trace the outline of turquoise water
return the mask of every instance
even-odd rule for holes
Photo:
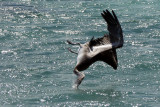
[[[43,106],[66,107],[135,107],[160,107],[160,11],[159,0],[97,0],[52,0],[1,0],[0,3],[0,97],[0,106]],[[100,14],[105,9],[114,10],[118,17],[122,26],[124,34],[125,43],[123,48],[117,50],[119,65],[118,70],[114,70],[109,66],[102,62],[96,62],[88,69],[84,71],[86,76],[78,90],[73,89],[72,86],[76,77],[72,72],[76,63],[76,55],[69,53],[66,48],[70,47],[66,42],[67,39],[77,42],[83,43],[89,40],[94,36],[96,38],[103,36],[107,32],[105,23]],[[74,51],[79,47],[73,47]]]

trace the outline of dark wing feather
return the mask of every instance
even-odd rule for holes
[[[94,46],[98,46],[108,44],[114,44],[116,42],[120,42],[120,45],[118,47],[102,52],[97,55],[96,58],[99,58],[97,59],[105,62],[111,66],[115,69],[117,69],[118,63],[117,57],[116,48],[119,48],[123,46],[123,36],[121,26],[118,20],[116,15],[115,15],[114,11],[112,11],[112,15],[107,9],[105,12],[104,10],[102,14],[101,12],[102,17],[104,18],[107,23],[107,28],[109,32],[109,35],[104,35],[104,37],[95,39],[93,38],[91,39],[89,43],[89,47],[90,47],[92,51],[92,47]]]
[[[112,11],[112,15],[107,9],[105,12],[104,10],[102,14],[101,12],[102,17],[104,18],[107,23],[107,28],[109,32],[109,35],[110,41],[113,45],[114,43],[119,41],[120,43],[118,47],[115,48],[119,48],[123,46],[123,36],[121,26],[116,15],[115,14],[113,10]]]
[[[101,53],[96,56],[96,60],[99,60],[104,62],[111,66],[115,69],[117,69],[118,63],[116,49],[110,49],[112,50],[108,50]],[[90,45],[94,46],[98,46],[106,44],[109,44],[110,43],[110,39],[108,35],[104,35],[104,37],[95,39],[93,38],[91,39],[90,44]]]
[[[120,43],[118,47],[115,48],[119,48],[123,46],[123,36],[121,26],[118,20],[116,15],[115,15],[114,11],[112,11],[112,15],[107,9],[105,12],[104,10],[102,14],[101,12],[102,17],[104,18],[107,23],[107,28],[109,32],[109,35],[104,35],[104,37],[100,38],[94,39],[94,37],[90,40],[89,45],[90,49],[91,48],[94,46],[96,46],[108,44],[113,44],[113,46],[115,42],[119,42]]]
[[[118,65],[117,55],[116,50],[117,49],[111,49],[113,50],[104,51],[104,52],[99,54],[98,56],[99,60],[104,62],[111,66],[116,70]]]
[[[104,36],[100,38],[94,39],[94,38],[93,36],[89,43],[89,46],[90,48],[94,46],[98,46],[108,44],[110,44],[110,37],[108,35],[104,35]]]

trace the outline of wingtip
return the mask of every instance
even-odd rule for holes
[[[107,10],[106,8],[106,12],[109,12],[108,8]]]
[[[114,9],[113,11],[112,9],[112,14],[115,15]]]
[[[105,17],[103,12],[102,14],[101,12],[101,16],[104,18]]]
[[[104,15],[108,13],[107,12],[103,10],[103,13]]]
[[[115,66],[112,67],[114,68],[112,69],[117,70],[118,66],[118,64]]]
[[[117,70],[117,67],[115,67],[114,70]]]
[[[94,35],[91,39],[92,42],[94,39]]]
[[[104,12],[102,12],[101,14],[103,17],[104,13]]]

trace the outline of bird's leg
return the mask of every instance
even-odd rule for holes
[[[74,45],[78,45],[81,46],[81,44],[79,43],[74,43],[68,40],[67,39],[68,44]]]
[[[78,87],[81,83],[85,76],[84,73],[80,72],[76,69],[75,68],[73,72],[77,75],[77,80],[75,81],[75,85],[73,87],[77,89]]]
[[[69,47],[68,50],[72,53],[77,54],[79,53],[72,51]]]

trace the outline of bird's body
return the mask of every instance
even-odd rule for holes
[[[70,52],[78,54],[77,58],[77,63],[74,70],[74,73],[78,76],[75,87],[78,87],[82,81],[85,75],[81,72],[80,71],[86,70],[90,65],[97,61],[102,61],[108,64],[114,68],[115,69],[117,69],[118,63],[116,49],[122,47],[123,45],[123,36],[121,27],[119,22],[114,12],[115,11],[112,11],[112,15],[108,10],[104,11],[103,10],[102,16],[105,20],[107,23],[109,34],[97,39],[92,38],[90,41],[83,44],[77,43],[73,43],[70,41],[66,41],[70,44],[75,45],[79,45],[80,47],[79,52],[77,53],[69,49]]]

